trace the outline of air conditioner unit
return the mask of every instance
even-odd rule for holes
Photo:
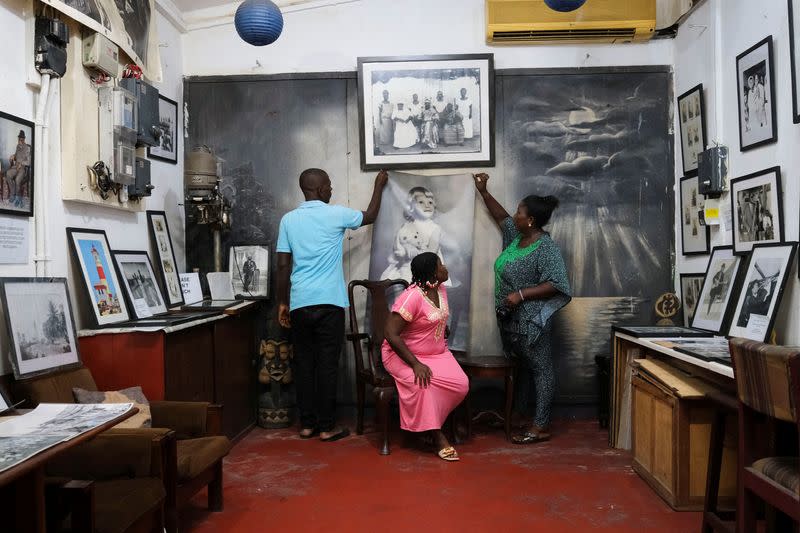
[[[536,44],[585,43],[589,44],[608,43],[639,42],[648,40],[653,36],[656,25],[656,0],[588,0],[583,6],[572,12],[559,12],[548,7],[543,0],[486,0],[487,22],[487,44]]]

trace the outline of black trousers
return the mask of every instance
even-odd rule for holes
[[[331,305],[317,305],[297,309],[291,312],[292,338],[294,353],[294,365],[297,400],[302,428],[317,428],[321,433],[334,429],[336,404],[338,363],[344,340],[344,308]]]

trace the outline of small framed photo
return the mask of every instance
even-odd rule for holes
[[[758,244],[753,247],[747,267],[741,292],[738,299],[729,331],[729,336],[746,338],[761,342],[767,342],[775,319],[790,268],[796,252],[797,241],[777,244]]]
[[[270,260],[269,248],[264,245],[235,245],[230,247],[229,251],[228,270],[230,274],[235,297],[248,299],[269,297],[270,271]]]
[[[699,191],[699,181],[697,176],[680,179],[680,219],[682,231],[682,255],[697,255],[708,254],[710,249],[710,232],[708,226],[701,223],[700,214],[704,208],[704,198]]]
[[[0,296],[10,339],[10,358],[15,378],[21,379],[51,372],[57,369],[77,368],[81,365],[77,342],[77,337],[67,285],[65,278],[0,278]]]
[[[736,57],[736,63],[739,115],[739,126],[740,148],[743,151],[777,141],[776,101],[775,97],[772,36],[769,36]]]
[[[121,276],[127,301],[135,318],[140,319],[165,313],[168,311],[158,285],[157,279],[148,255],[145,251],[115,251],[111,253],[116,266]]]
[[[680,286],[681,290],[680,297],[683,306],[684,327],[690,327],[700,295],[700,293],[705,274],[701,273],[690,274],[682,273],[680,276]]]
[[[745,254],[751,250],[754,244],[765,244],[782,242],[784,237],[781,179],[781,167],[773,167],[731,180],[731,191],[730,195],[732,204],[733,232],[734,251],[738,254]]]
[[[358,57],[358,89],[360,128],[361,166],[363,170],[495,166],[494,133],[494,71],[493,54],[469,54],[401,57]]]
[[[717,246],[712,250],[707,269],[705,273],[694,313],[690,323],[692,328],[705,330],[718,334],[725,331],[726,321],[730,314],[729,303],[738,286],[737,282],[740,276],[740,268],[743,258],[734,254],[733,246]]]
[[[105,231],[101,230],[74,228],[66,228],[68,240],[74,258],[82,274],[86,294],[90,303],[95,324],[100,327],[127,321],[131,318],[127,306],[121,291],[121,286],[113,262],[107,238]]]
[[[4,214],[28,217],[33,217],[34,187],[35,183],[34,168],[35,149],[34,138],[34,123],[7,113],[0,112],[0,214]]]
[[[168,306],[184,305],[184,299],[176,260],[165,211],[154,211],[148,210],[147,213],[149,230],[153,245],[156,250],[156,268],[160,273]]]
[[[788,13],[791,68],[792,89],[793,111],[793,121],[795,124],[800,123],[800,62],[800,36],[796,35],[796,31],[800,28],[800,5],[795,5],[795,0],[788,0]]]
[[[698,173],[698,154],[705,150],[707,136],[706,129],[704,101],[702,83],[678,97],[678,106],[683,170],[684,176],[692,176]]]
[[[178,145],[179,141],[178,105],[176,101],[170,99],[162,95],[159,95],[159,123],[158,127],[161,132],[159,139],[159,144],[148,148],[148,157],[173,164],[177,164]]]

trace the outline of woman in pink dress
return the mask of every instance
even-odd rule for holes
[[[411,263],[412,283],[396,300],[385,326],[385,340],[382,346],[382,357],[385,369],[395,378],[399,396],[401,428],[413,432],[429,432],[435,442],[439,457],[448,461],[456,461],[460,458],[440,429],[447,417],[464,398],[468,390],[468,379],[447,346],[446,341],[449,312],[447,296],[443,284],[448,278],[448,271],[437,255],[431,252],[425,252],[416,256]]]

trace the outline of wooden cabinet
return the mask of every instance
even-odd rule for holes
[[[633,469],[675,510],[702,510],[705,492],[713,407],[704,397],[710,386],[694,378],[682,375],[680,371],[658,361],[636,361],[631,382],[632,390],[632,446],[634,458]],[[731,417],[727,424],[729,435],[726,435],[720,483],[720,504],[734,507],[736,488],[736,421]]]
[[[231,439],[237,438],[254,425],[256,417],[255,361],[257,355],[253,321],[257,315],[257,303],[235,315],[219,315],[213,318],[154,331],[143,331],[130,328],[125,329],[82,331],[79,340],[83,363],[91,370],[99,390],[116,390],[137,385],[142,386],[145,397],[154,400],[203,401],[223,405],[223,432]]]

